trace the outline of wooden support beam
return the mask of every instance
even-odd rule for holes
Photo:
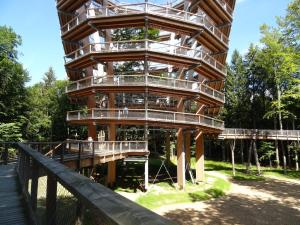
[[[36,161],[33,161],[32,164],[32,174],[31,191],[31,196],[30,194],[31,200],[31,206],[33,211],[36,212],[37,206],[37,201],[38,187],[39,171],[39,167]]]
[[[204,169],[204,137],[202,132],[200,130],[200,132],[196,137],[196,181],[198,182],[202,182],[205,180]]]
[[[108,162],[108,171],[107,180],[108,186],[112,186],[111,187],[115,184],[116,180],[116,161],[112,161]]]
[[[49,225],[56,225],[56,210],[57,192],[57,181],[55,177],[53,175],[49,174],[48,173],[47,180],[47,184],[46,203],[46,224]]]
[[[177,134],[177,182],[180,190],[185,188],[185,157],[184,146],[183,129],[181,128],[179,128]]]
[[[149,167],[148,158],[145,162],[145,180],[144,178],[145,185],[144,183],[145,187],[145,190],[148,190],[149,186]]]

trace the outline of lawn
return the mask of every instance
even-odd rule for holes
[[[147,193],[143,193],[136,201],[136,202],[145,207],[149,209],[153,209],[158,208],[162,206],[175,204],[180,203],[188,203],[205,200],[222,196],[230,189],[230,182],[218,177],[206,175],[206,181],[198,185],[187,182],[185,190],[181,190],[177,189],[172,185],[166,182],[157,183],[151,186]]]

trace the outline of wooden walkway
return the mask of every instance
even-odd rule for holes
[[[8,165],[0,165],[0,225],[19,225],[28,224],[28,222],[25,211],[25,206],[21,192],[19,189],[19,185],[17,175],[15,169],[15,164]]]

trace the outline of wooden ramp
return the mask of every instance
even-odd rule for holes
[[[16,171],[15,170],[15,164],[8,165],[0,165],[0,225],[13,225],[17,224],[19,225],[28,224],[27,217],[25,211],[25,206],[22,195],[20,188],[19,190],[19,185]]]

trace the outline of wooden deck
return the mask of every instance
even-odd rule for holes
[[[19,185],[15,168],[15,164],[8,165],[0,165],[0,225],[13,225],[17,224],[20,225],[25,224],[29,224],[28,221],[25,210],[25,205],[21,191],[19,188]]]

